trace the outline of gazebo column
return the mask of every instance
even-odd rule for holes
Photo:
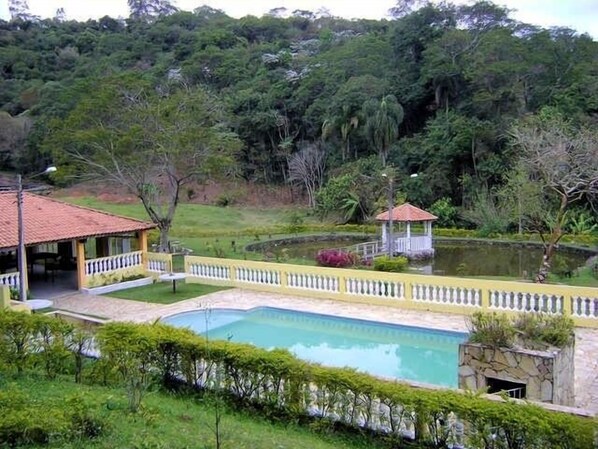
[[[77,286],[79,290],[86,287],[86,281],[85,258],[85,240],[76,240],[76,251],[77,273]]]
[[[407,221],[406,234],[406,245],[405,245],[407,252],[410,252],[411,250],[411,231],[410,226],[411,222],[409,221]]]
[[[426,234],[428,238],[428,241],[429,249],[432,249],[432,221],[428,221],[425,223],[427,227],[426,231],[427,230]]]

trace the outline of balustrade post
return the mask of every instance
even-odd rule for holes
[[[342,275],[338,274],[340,275],[337,275],[338,283],[338,291],[341,296],[345,296],[346,294],[346,277]]]
[[[490,292],[488,288],[483,285],[480,289],[481,296],[480,299],[480,303],[481,309],[485,311],[489,309],[490,307]]]
[[[234,263],[232,263],[228,266],[229,274],[229,280],[234,286],[237,280],[236,273],[236,267]]]
[[[562,314],[565,316],[570,316],[572,313],[572,298],[570,294],[563,294]]]
[[[411,281],[407,280],[404,283],[405,289],[404,293],[404,297],[405,301],[410,302],[414,301],[413,300],[413,285]]]
[[[286,269],[282,267],[279,273],[280,279],[280,286],[282,290],[286,290],[288,286],[288,273]]]

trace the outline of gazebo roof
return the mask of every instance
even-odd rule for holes
[[[430,213],[414,206],[408,203],[405,203],[392,209],[392,220],[398,222],[411,222],[432,221],[439,218]],[[376,216],[376,220],[381,221],[389,221],[389,210]]]
[[[25,245],[31,245],[101,236],[122,234],[155,228],[154,224],[67,203],[46,197],[24,192],[23,197],[23,214]],[[18,216],[16,192],[0,192],[0,248],[13,248],[18,246]]]

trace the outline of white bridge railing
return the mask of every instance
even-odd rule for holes
[[[127,253],[111,256],[87,260],[85,262],[85,275],[90,276],[118,271],[129,268],[143,265],[142,251],[136,251]]]
[[[598,289],[594,288],[536,284],[519,282],[423,275],[387,273],[363,270],[341,269],[190,256],[185,256],[185,269],[188,282],[196,282],[278,292],[283,294],[298,295],[395,306],[407,308],[465,314],[481,310],[496,311],[514,314],[525,312],[538,312],[569,315],[580,325],[598,328]]]
[[[432,241],[432,237],[425,235],[413,235],[409,238],[403,237],[394,237],[393,254],[413,254],[429,252],[433,250]],[[388,253],[388,246],[380,240],[361,243],[342,248],[344,250],[353,252],[365,260],[373,259],[375,257]]]

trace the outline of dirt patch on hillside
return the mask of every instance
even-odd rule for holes
[[[181,194],[181,202],[212,205],[234,205],[256,207],[280,207],[298,205],[306,205],[306,200],[297,190],[288,186],[276,186],[259,184],[242,181],[235,181],[227,183],[210,182],[205,184],[194,184],[184,187]],[[76,197],[93,196],[102,201],[119,204],[131,204],[139,201],[136,196],[122,187],[104,182],[87,182],[63,189],[56,190],[53,195],[59,197]]]

